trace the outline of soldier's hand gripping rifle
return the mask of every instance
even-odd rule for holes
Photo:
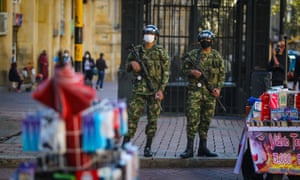
[[[156,91],[154,87],[153,83],[149,77],[150,77],[149,74],[148,69],[147,69],[145,64],[140,58],[140,57],[136,51],[133,44],[131,44],[130,49],[130,50],[137,59],[136,59],[139,64],[141,67],[141,73],[142,79],[143,77],[146,81],[147,86],[150,91],[151,92],[152,92],[155,97],[156,95]],[[161,110],[162,110],[162,108],[160,102],[157,98],[156,96],[155,99],[157,99],[158,104]]]
[[[200,51],[201,53],[200,49],[197,54],[197,58],[195,63],[192,63],[195,69],[201,72],[201,77],[200,75],[199,82],[200,84],[203,83],[208,91],[212,94],[213,94],[213,88],[209,85],[208,81],[205,76],[203,72],[200,67]],[[225,107],[220,100],[220,98],[218,97],[216,97],[216,100],[219,104],[225,113],[227,111]]]
[[[198,70],[201,72],[201,75],[199,79],[200,84],[202,82],[205,86],[208,91],[212,94],[213,93],[213,89],[209,84],[204,74],[203,73],[203,72],[199,66],[197,69]],[[216,97],[216,100],[219,104],[225,113],[227,111],[225,107],[220,100],[220,98],[218,97]]]

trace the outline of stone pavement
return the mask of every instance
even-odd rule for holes
[[[158,128],[156,136],[153,142],[152,149],[155,155],[151,158],[147,158],[143,157],[143,150],[145,143],[145,131],[146,121],[145,116],[141,119],[135,136],[131,142],[139,148],[140,160],[140,164],[141,168],[169,168],[214,167],[233,167],[236,160],[240,137],[244,126],[244,117],[235,117],[229,116],[215,117],[212,122],[209,130],[208,141],[208,147],[219,154],[219,157],[212,158],[204,157],[197,157],[186,159],[180,159],[179,154],[185,150],[186,142],[186,134],[185,130],[186,118],[181,114],[162,114],[158,122]],[[36,157],[37,153],[22,152],[21,131],[21,121],[25,113],[42,107],[43,106],[31,98],[31,92],[26,92],[18,93],[12,92],[8,92],[6,87],[0,87],[0,93],[0,168],[9,167],[16,167],[20,161],[31,159]],[[101,98],[117,99],[118,87],[117,82],[105,82],[103,91],[98,91],[97,96]],[[198,147],[198,136],[195,140],[195,155]]]

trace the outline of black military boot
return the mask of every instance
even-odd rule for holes
[[[180,157],[184,159],[187,158],[193,157],[193,153],[194,139],[192,138],[188,138],[187,142],[187,146],[185,151],[184,152],[180,154]]]
[[[152,138],[147,138],[146,145],[144,149],[144,157],[152,157],[153,155],[152,151],[151,150]]]
[[[121,147],[124,147],[126,143],[130,142],[130,137],[129,136],[125,136],[124,135],[123,140]]]
[[[205,139],[200,139],[199,149],[198,150],[198,154],[196,155],[200,156],[215,157],[219,156],[217,154],[210,151],[207,147],[207,140]]]

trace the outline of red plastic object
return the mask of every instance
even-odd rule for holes
[[[66,155],[67,159],[67,165],[74,167],[82,166],[83,165],[90,160],[90,156],[82,152],[81,131],[81,121],[80,112],[89,107],[96,95],[96,90],[91,87],[84,84],[84,78],[82,73],[75,73],[70,65],[65,65],[64,67],[56,68],[54,72],[54,77],[39,84],[35,92],[33,92],[32,97],[43,104],[51,108],[55,109],[66,122],[66,127],[67,135],[66,139],[67,145],[67,151]]]

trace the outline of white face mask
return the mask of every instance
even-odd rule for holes
[[[155,37],[155,35],[147,34],[145,34],[144,37],[144,41],[148,43],[152,43],[154,41]]]
[[[69,56],[69,54],[67,53],[65,53],[64,56]]]
[[[89,58],[89,55],[88,54],[84,57]]]

